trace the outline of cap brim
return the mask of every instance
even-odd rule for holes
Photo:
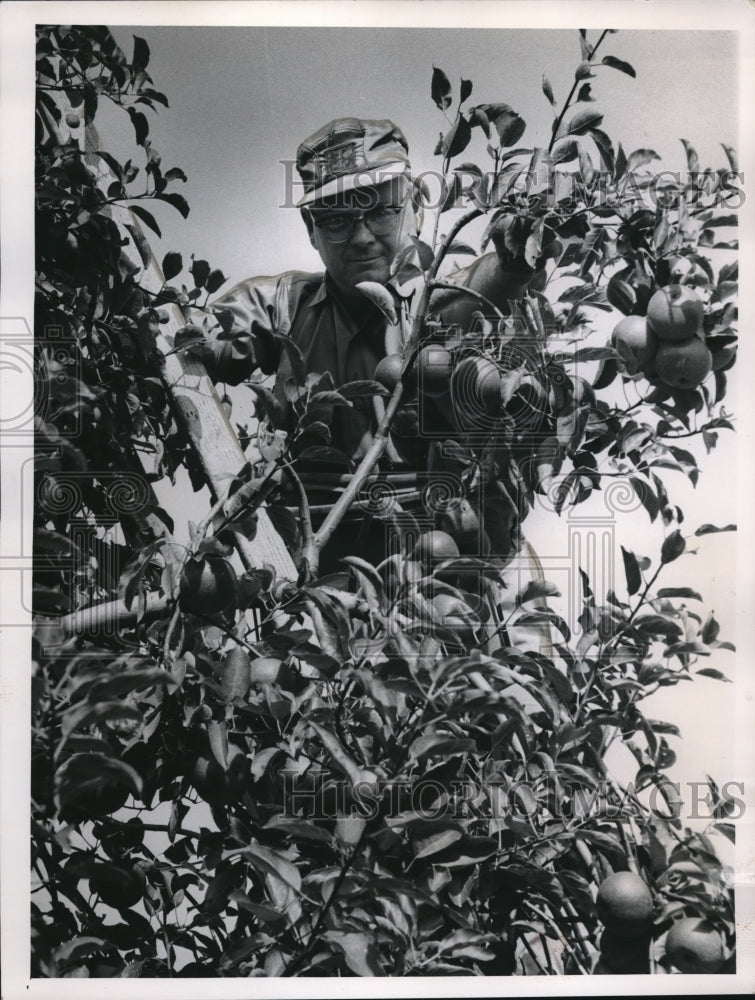
[[[369,170],[362,170],[356,173],[343,175],[318,188],[312,190],[296,203],[297,207],[301,207],[342,194],[349,191],[361,188],[373,187],[401,175],[409,173],[409,164],[405,161],[394,161]]]

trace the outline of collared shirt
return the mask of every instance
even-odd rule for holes
[[[291,363],[280,341],[272,341],[275,334],[288,336],[301,351],[306,371],[316,373],[330,372],[336,387],[355,381],[372,379],[377,364],[385,355],[402,352],[411,328],[410,309],[413,292],[411,286],[388,286],[396,304],[397,322],[392,324],[368,298],[345,300],[327,274],[290,271],[276,276],[251,278],[239,283],[212,304],[215,310],[230,309],[233,315],[231,336],[235,339],[251,338],[250,375],[265,353],[267,362],[260,365],[266,373],[277,372],[278,395],[291,371]],[[371,399],[354,400],[353,408],[335,408],[332,428],[332,445],[358,461],[369,445],[376,422]]]

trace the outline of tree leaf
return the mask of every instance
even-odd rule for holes
[[[531,580],[527,584],[516,596],[516,606],[523,604],[541,597],[552,596],[561,596],[561,593],[556,585],[550,581],[546,580]]]
[[[149,133],[149,126],[147,118],[143,113],[136,111],[132,106],[127,109],[133,125],[137,144],[143,146]]]
[[[722,527],[718,527],[708,523],[706,523],[699,527],[695,532],[695,536],[701,536],[706,534],[730,531],[736,531],[738,527],[734,524],[730,524]]]
[[[592,109],[578,109],[570,120],[566,130],[566,134],[577,135],[583,135],[588,133],[592,129],[598,128],[603,120],[603,115],[596,110]]]
[[[423,271],[428,270],[432,265],[434,258],[434,254],[432,249],[427,243],[416,237],[412,236],[411,239],[417,253],[420,265]]]
[[[685,598],[699,600],[703,600],[702,596],[697,592],[688,587],[679,587],[677,588],[662,588],[658,590],[657,595],[660,598]]]
[[[132,62],[133,70],[145,70],[149,64],[150,56],[150,50],[146,41],[142,38],[138,36],[134,36],[134,44]]]
[[[628,589],[628,594],[631,596],[638,592],[642,584],[642,579],[638,562],[634,553],[621,546]]]
[[[451,91],[451,85],[449,80],[445,73],[437,67],[434,66],[431,83],[431,97],[433,101],[440,110],[445,110],[452,104]]]
[[[636,293],[632,286],[617,275],[613,275],[610,279],[606,287],[606,294],[609,302],[626,315],[630,314],[636,302]]]
[[[688,140],[682,138],[680,140],[684,146],[687,158],[687,163],[689,172],[694,174],[699,173],[700,169],[699,157],[696,151],[688,141]]]
[[[413,837],[412,842],[415,852],[415,857],[419,859],[436,853],[448,847],[462,838],[462,831],[458,829],[445,829],[423,836]]]
[[[665,538],[662,545],[661,556],[661,563],[665,565],[677,559],[684,551],[686,547],[686,542],[680,531],[676,529]]]
[[[190,210],[186,199],[181,195],[177,193],[167,193],[163,192],[156,196],[161,200],[166,202],[171,205],[179,211],[183,218],[187,218]]]
[[[445,159],[449,160],[463,151],[468,145],[471,139],[471,127],[467,118],[463,115],[459,114],[451,128],[445,135],[441,148],[441,152]]]
[[[354,974],[358,976],[370,977],[385,976],[385,971],[379,960],[376,947],[373,938],[365,933],[328,930],[322,936],[323,940],[330,942],[343,954],[346,963]]]
[[[180,273],[183,268],[183,262],[181,253],[171,251],[164,256],[161,267],[165,281],[169,281]]]
[[[543,74],[542,81],[542,90],[551,105],[554,106],[555,104],[555,99],[551,84],[547,77]]]
[[[610,55],[608,55],[603,57],[602,64],[616,69],[632,77],[636,77],[636,73],[633,67],[628,63]]]
[[[214,757],[223,769],[226,770],[228,765],[228,745],[227,732],[225,723],[211,720],[207,728],[210,746]]]
[[[201,259],[194,259],[192,263],[190,270],[196,288],[202,288],[205,284],[210,272],[210,266],[207,260]]]
[[[460,103],[462,103],[468,99],[472,95],[473,86],[472,81],[462,78],[460,81]]]
[[[712,668],[702,668],[694,672],[697,674],[705,676],[715,679],[723,681],[727,683],[732,683],[731,680],[719,671]]]
[[[356,287],[376,306],[391,324],[396,324],[398,321],[395,304],[392,296],[388,290],[382,285],[376,282],[368,281],[357,282]]]
[[[210,270],[210,272],[204,283],[205,289],[211,294],[215,292],[224,284],[227,279],[221,270],[217,269]]]
[[[160,228],[153,215],[141,206],[132,204],[129,208],[134,215],[143,222],[160,238],[162,234]]]

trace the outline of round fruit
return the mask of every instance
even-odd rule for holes
[[[99,817],[110,815],[123,807],[129,796],[129,789],[124,785],[101,785],[94,791],[86,791],[76,796],[75,800],[66,804],[65,814],[73,818],[80,818]]]
[[[389,392],[393,392],[400,379],[403,362],[401,354],[389,354],[378,362],[374,374],[374,380],[378,382],[386,388]]]
[[[701,299],[692,288],[678,284],[672,284],[656,291],[648,302],[647,319],[649,325],[660,340],[667,341],[684,341],[696,336],[702,336],[704,305]]]
[[[80,119],[78,115],[74,113],[70,113],[66,115],[65,121],[69,128],[74,129],[79,127],[80,123]]]
[[[701,384],[712,370],[712,355],[706,345],[697,336],[680,343],[661,343],[655,358],[655,372],[657,377],[673,388],[693,388]]]
[[[600,939],[601,960],[614,972],[618,974],[647,974],[649,970],[649,958],[650,936],[645,934],[636,938],[627,938],[605,929]]]
[[[501,382],[501,374],[496,364],[487,358],[476,356],[465,358],[455,367],[451,376],[451,395],[457,421],[461,429],[490,426],[490,419],[500,416],[502,409]]]
[[[221,685],[225,699],[230,702],[237,698],[244,698],[249,688],[251,680],[251,661],[245,650],[237,646],[230,650],[225,659],[222,672]]]
[[[447,509],[439,514],[437,522],[439,529],[451,535],[457,544],[460,553],[465,555],[484,556],[490,554],[490,539],[481,524],[479,513],[469,502],[466,498],[458,498]]]
[[[433,398],[444,396],[449,392],[450,380],[453,369],[452,357],[449,351],[437,344],[427,344],[418,352],[416,364],[417,379],[419,390],[423,395]]]
[[[185,564],[181,577],[179,591],[179,605],[183,611],[205,616],[212,616],[235,606],[237,586],[237,579],[235,571],[229,562],[221,556],[208,555],[198,559],[193,557]]]
[[[606,928],[621,937],[636,937],[647,932],[653,917],[653,900],[647,885],[641,877],[633,872],[626,871],[613,873],[601,883],[597,895],[596,904],[598,916]]]
[[[214,806],[220,805],[225,802],[225,773],[219,763],[213,757],[201,756],[196,761],[193,768],[191,778],[192,783],[202,799]]]
[[[224,804],[228,801],[233,782],[237,776],[239,770],[243,770],[245,758],[242,750],[236,744],[229,744],[227,757],[229,770],[225,771],[213,756],[201,755],[195,762],[192,772],[191,781],[201,798],[213,806],[218,806]],[[242,764],[234,763],[240,756]],[[229,773],[232,777],[229,784]]]
[[[98,894],[104,903],[117,909],[122,910],[133,906],[142,898],[145,885],[145,879],[141,869],[111,864],[97,865],[95,873],[91,879],[92,887]]]
[[[471,615],[471,609],[462,601],[451,594],[441,593],[433,597],[430,602],[433,613],[433,619],[440,626],[456,632],[460,638],[473,641],[476,629],[474,618]]]
[[[717,972],[724,963],[724,949],[721,937],[714,927],[704,919],[692,918],[684,918],[675,922],[666,937],[665,948],[666,955],[675,967],[682,973],[695,974],[708,974]]]
[[[646,366],[654,357],[657,347],[657,339],[655,334],[649,327],[645,318],[637,315],[625,316],[614,328],[611,339],[612,344],[620,355],[625,368],[629,374],[636,374]]]
[[[271,657],[258,657],[251,662],[250,679],[251,684],[263,687],[276,684],[287,688],[291,683],[293,678],[289,666],[278,659]]]
[[[456,558],[460,555],[458,546],[453,537],[445,531],[436,530],[423,533],[418,539],[413,554],[413,559],[423,564],[427,569],[444,560]]]

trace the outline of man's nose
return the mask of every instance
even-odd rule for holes
[[[353,244],[360,245],[368,244],[373,241],[373,234],[369,229],[364,219],[354,220],[350,242]]]

